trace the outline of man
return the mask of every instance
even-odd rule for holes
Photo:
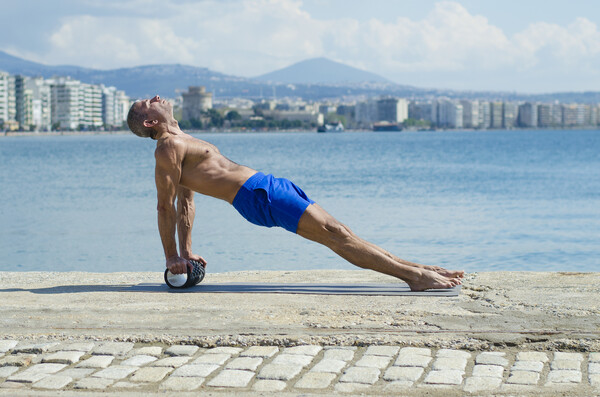
[[[450,288],[460,284],[465,272],[447,270],[440,267],[421,265],[400,259],[379,247],[356,236],[349,228],[338,221],[312,200],[299,188],[290,181],[263,174],[247,167],[235,163],[224,157],[214,145],[197,139],[182,132],[173,116],[172,105],[157,95],[153,98],[139,101],[131,106],[127,119],[128,125],[132,132],[141,137],[149,137],[157,141],[155,175],[158,199],[158,227],[165,254],[167,268],[174,274],[184,273],[191,264],[188,260],[197,260],[205,266],[207,261],[192,252],[191,232],[195,215],[194,192],[228,201],[250,222],[268,227],[279,226],[310,240],[323,244],[354,265],[370,269],[402,279],[415,291],[437,288]],[[176,229],[179,240],[179,253],[175,237]]]

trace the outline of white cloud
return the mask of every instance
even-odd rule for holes
[[[334,18],[316,19],[304,10],[299,0],[175,1],[136,0],[128,3],[112,2],[104,16],[81,15],[68,17],[61,21],[61,26],[50,35],[48,53],[43,57],[48,63],[59,64],[71,63],[90,67],[109,68],[158,63],[182,63],[206,67],[226,73],[247,76],[262,74],[307,58],[323,56],[372,71],[401,82],[406,74],[441,73],[523,73],[541,69],[551,72],[555,70],[575,73],[583,68],[591,73],[597,73],[600,57],[600,32],[595,24],[582,16],[567,26],[541,22],[533,23],[510,38],[484,16],[472,14],[457,2],[441,1],[421,20],[414,20],[401,16],[391,23],[376,19]],[[122,16],[114,16],[118,10]]]

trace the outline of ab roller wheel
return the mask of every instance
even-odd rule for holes
[[[164,275],[164,279],[167,285],[171,288],[178,288],[178,289],[191,287],[196,285],[202,281],[205,275],[205,269],[198,261],[190,260],[193,270],[187,269],[187,274],[174,274],[169,271],[169,269],[166,269]]]

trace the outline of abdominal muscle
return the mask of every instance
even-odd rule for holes
[[[212,145],[203,141],[199,141],[194,144],[189,146],[182,165],[180,184],[198,193],[222,199],[230,203],[232,203],[239,189],[256,171],[244,166],[236,164],[219,153],[218,149]]]

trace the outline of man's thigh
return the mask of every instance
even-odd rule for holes
[[[297,234],[305,238],[318,242],[323,243],[326,239],[331,229],[330,227],[339,223],[334,217],[325,211],[322,207],[315,203],[308,206],[300,218],[297,230]]]

